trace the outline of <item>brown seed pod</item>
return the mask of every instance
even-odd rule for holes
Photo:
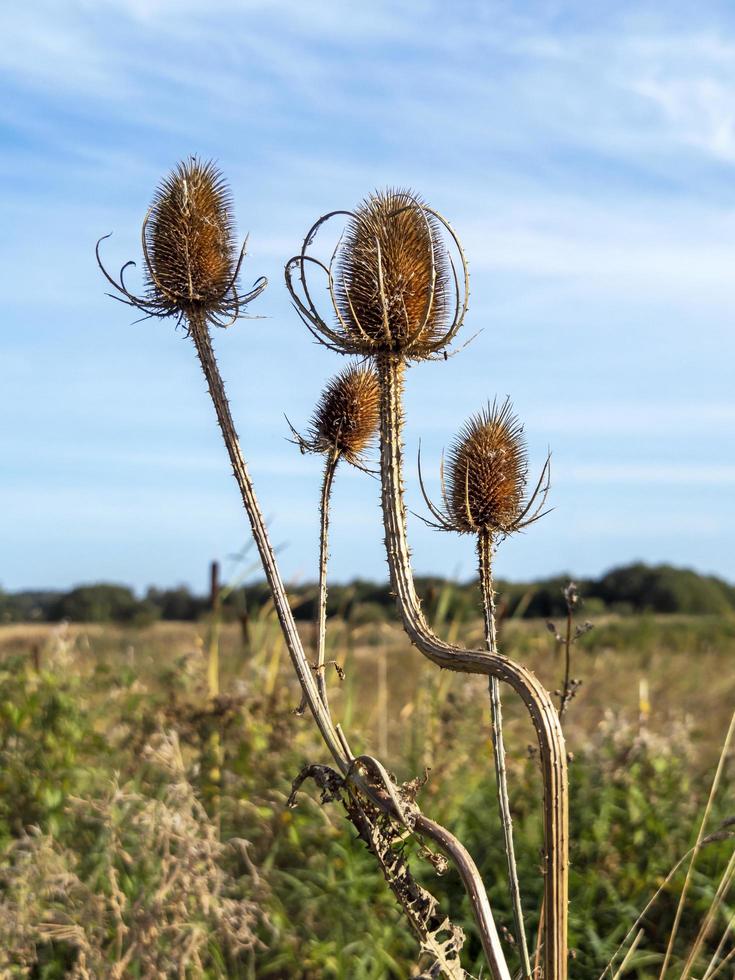
[[[189,158],[166,177],[156,192],[146,225],[145,239],[149,261],[149,288],[152,295],[175,308],[217,309],[232,285],[237,259],[234,242],[231,194],[222,176],[212,163],[201,163],[197,158]]]
[[[303,451],[323,453],[336,452],[350,463],[358,463],[376,433],[378,425],[380,395],[377,376],[372,369],[352,364],[329,381],[320,397],[311,420],[307,438],[296,436]]]
[[[510,400],[506,399],[500,407],[495,402],[467,421],[449,451],[447,477],[443,489],[445,513],[438,511],[426,497],[427,503],[442,529],[466,533],[485,531],[495,534],[507,535],[524,527],[541,517],[549,487],[550,457],[546,461],[539,480],[532,494],[526,495],[528,465],[527,452],[523,434],[523,427],[514,413]]]
[[[212,162],[203,162],[193,156],[180,163],[160,184],[144,222],[142,236],[147,284],[146,296],[138,297],[130,293],[125,285],[124,274],[129,263],[121,269],[118,282],[108,274],[100,259],[98,242],[97,257],[100,267],[108,280],[122,296],[122,301],[140,309],[148,316],[176,316],[181,321],[203,320],[218,326],[227,326],[239,316],[245,305],[259,294],[268,283],[260,278],[249,293],[239,296],[236,283],[245,252],[245,243],[238,254],[235,244],[233,209],[230,191],[222,175]]]
[[[307,235],[301,252],[286,264],[286,282],[299,314],[319,340],[336,351],[360,355],[398,354],[407,359],[420,360],[434,355],[451,342],[462,322],[468,303],[468,273],[460,242],[446,221],[410,190],[390,189],[372,194],[352,212],[335,211],[316,222]],[[347,224],[328,265],[307,252],[321,226],[335,215],[347,215]],[[325,273],[333,310],[331,326],[315,307],[309,287],[308,277],[316,268]],[[463,285],[461,289],[449,248],[452,242],[460,259]]]
[[[456,526],[467,532],[475,531],[479,528],[504,531],[513,525],[521,511],[527,473],[527,454],[522,435],[523,427],[513,414],[511,403],[507,400],[499,411],[494,403],[469,420],[450,449],[447,486],[449,510]]]
[[[321,451],[336,450],[351,463],[357,462],[377,432],[379,417],[380,394],[377,376],[374,371],[368,368],[352,365],[330,380],[323,391],[311,421],[312,441],[321,447]]]
[[[336,270],[336,304],[340,317],[353,341],[367,352],[390,351],[412,353],[417,356],[431,347],[446,332],[447,290],[449,283],[449,270],[438,223],[434,216],[423,209],[422,202],[407,190],[388,190],[373,195],[361,204],[348,224],[338,255]]]

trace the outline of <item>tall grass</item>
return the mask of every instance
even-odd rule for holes
[[[416,947],[372,861],[335,805],[319,803],[318,794],[300,792],[296,810],[285,808],[292,777],[320,751],[307,720],[293,713],[301,694],[291,678],[278,629],[268,612],[252,620],[252,651],[244,651],[238,626],[224,624],[220,635],[222,701],[213,720],[207,688],[206,628],[171,625],[141,631],[69,627],[60,632],[0,630],[0,976],[108,976],[124,958],[128,976],[146,976],[155,953],[143,925],[159,928],[160,968],[201,977],[400,978],[412,976]],[[720,687],[709,689],[710,734],[658,694],[661,677],[652,676],[651,713],[642,726],[635,701],[639,671],[666,654],[653,632],[643,650],[578,653],[577,671],[588,680],[568,711],[572,838],[570,939],[573,977],[596,979],[659,883],[695,841],[717,759],[712,745],[727,713]],[[493,789],[479,774],[473,760],[488,749],[488,714],[477,695],[483,680],[425,670],[395,629],[338,622],[340,636],[350,648],[345,680],[332,691],[333,710],[341,719],[357,693],[374,692],[376,643],[385,651],[391,698],[386,736],[401,778],[432,766],[418,799],[459,834],[479,863],[512,962],[512,914],[503,882],[505,863]],[[511,771],[510,792],[530,933],[537,928],[543,881],[536,858],[541,841],[535,756],[522,753],[531,736],[524,716],[509,706],[505,716]],[[732,853],[732,840],[721,839],[702,849],[694,867],[667,975],[678,978],[715,900]],[[644,980],[660,971],[687,869],[684,864],[641,923],[644,932],[623,973]],[[558,672],[544,624],[504,624],[504,642],[511,651],[520,644],[552,687]],[[730,937],[717,949],[735,910],[729,891],[718,903],[691,974],[701,976],[716,955],[716,970],[734,947]],[[443,899],[467,933],[467,969],[480,976],[483,953],[456,873],[441,878]],[[221,734],[221,832],[203,807],[209,779],[204,761],[214,720]],[[668,679],[674,690],[697,687],[700,698],[708,695],[696,661],[682,653],[668,655]],[[708,834],[732,815],[733,761],[727,757],[708,823]],[[356,746],[370,750],[381,737],[377,691],[355,736]],[[725,638],[718,660],[710,653],[709,670],[725,674],[733,652]],[[628,696],[620,681],[622,664],[635,692],[630,710],[614,710]],[[182,857],[182,878],[171,881],[167,852]],[[40,673],[29,654],[37,642],[45,643]],[[192,880],[185,870],[197,854],[205,864]],[[172,767],[159,753],[179,759]]]

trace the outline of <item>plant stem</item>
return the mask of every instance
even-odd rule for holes
[[[293,665],[310,709],[322,736],[340,770],[385,811],[400,819],[394,808],[378,795],[358,775],[350,775],[351,766],[328,711],[322,701],[302,644],[283,584],[264,521],[242,452],[211,343],[208,326],[204,318],[191,315],[189,321],[190,330],[216,412],[221,431],[270,589],[281,628]],[[466,850],[454,836],[419,812],[415,821],[415,830],[433,840],[454,862],[459,872],[471,903],[485,953],[495,980],[511,980],[494,923],[489,903],[477,867]]]
[[[524,980],[530,980],[532,972],[525,930],[513,837],[512,822],[508,789],[502,721],[502,709],[499,680],[491,675],[488,679],[490,697],[492,742],[494,754],[498,803],[503,833],[513,914],[515,936],[522,967]],[[483,529],[478,536],[478,560],[480,585],[483,601],[485,635],[488,651],[492,654],[498,654],[497,643],[495,597],[492,573],[493,541],[491,533]]]
[[[571,654],[572,639],[573,607],[567,602],[567,616],[565,642],[565,670],[562,691],[560,697],[559,717],[562,718],[571,699],[570,694]]]
[[[282,632],[298,678],[320,732],[341,772],[346,773],[349,765],[328,712],[321,701],[311,667],[308,663],[276,561],[263,516],[260,509],[241,449],[222,381],[212,347],[208,326],[203,317],[192,314],[189,320],[190,330],[216,412],[218,421],[255,541],[272,595]]]
[[[221,591],[219,581],[219,564],[212,561],[210,598],[211,602],[211,622],[208,646],[207,675],[208,696],[212,709],[220,693],[219,674],[220,634],[221,630]],[[219,827],[220,792],[222,757],[221,735],[217,729],[217,717],[214,711],[211,716],[213,727],[208,740],[209,765],[208,770],[208,793],[213,814]]]
[[[568,799],[566,750],[557,711],[548,693],[532,672],[497,653],[464,649],[444,642],[432,632],[425,620],[416,591],[411,567],[406,528],[406,511],[403,496],[403,457],[401,437],[403,420],[402,391],[405,364],[400,355],[384,354],[376,359],[381,391],[381,465],[382,503],[386,548],[392,587],[405,630],[414,645],[428,658],[440,667],[462,672],[484,674],[509,683],[523,700],[531,716],[538,738],[544,786],[544,865],[546,941],[544,945],[544,975],[547,980],[567,980],[568,859]]]
[[[327,598],[328,544],[331,491],[334,477],[340,457],[340,451],[336,449],[326,458],[320,500],[320,538],[318,595],[317,610],[317,653],[316,666],[317,688],[324,707],[329,710],[326,680],[326,632]]]

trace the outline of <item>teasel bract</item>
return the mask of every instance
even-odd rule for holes
[[[386,550],[392,588],[406,632],[420,651],[440,667],[491,676],[508,682],[523,699],[537,732],[544,785],[545,901],[544,975],[551,980],[565,980],[567,973],[568,831],[568,792],[564,740],[556,709],[548,692],[530,670],[494,652],[461,649],[440,639],[428,625],[415,588],[407,536],[403,470],[403,390],[406,366],[414,362],[445,359],[467,313],[469,297],[468,271],[460,240],[447,221],[411,191],[387,191],[371,195],[353,211],[335,210],[318,219],[306,234],[300,252],[286,263],[285,277],[295,308],[315,339],[336,352],[372,357],[380,384],[380,452],[381,494]],[[326,260],[315,253],[315,240],[326,224],[336,218],[346,219],[346,226]],[[325,311],[315,304],[314,276],[320,276],[330,298]]]
[[[377,433],[379,418],[379,388],[376,374],[369,366],[351,365],[327,382],[316,406],[305,437],[290,426],[296,442],[303,452],[323,454],[325,460],[320,501],[320,530],[318,596],[316,615],[317,654],[316,663],[317,683],[322,701],[328,709],[328,697],[326,681],[326,632],[328,541],[332,486],[338,464],[342,459],[364,470],[364,455]]]
[[[99,246],[106,236],[97,243],[97,261],[105,276],[116,291],[114,298],[139,309],[148,317],[174,317],[189,330],[195,321],[222,327],[229,326],[243,314],[247,305],[265,289],[268,281],[262,276],[247,293],[239,294],[237,281],[246,251],[247,238],[238,252],[235,244],[233,210],[231,193],[222,175],[212,162],[201,162],[195,155],[180,163],[160,184],[143,222],[141,234],[146,284],[145,296],[137,296],[130,292],[125,282],[125,271],[135,263],[130,261],[123,266],[116,281],[107,271],[100,258]]]

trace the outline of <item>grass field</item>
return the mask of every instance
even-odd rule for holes
[[[160,623],[142,630],[90,625],[19,625],[0,628],[0,844],[0,976],[408,977],[417,974],[418,950],[374,864],[336,804],[320,805],[317,788],[306,782],[293,811],[285,806],[291,782],[306,762],[328,762],[309,717],[296,715],[299,693],[273,617],[265,613],[251,623],[248,643],[237,624],[224,624],[220,639],[220,698],[213,704],[207,693],[208,624]],[[641,908],[694,839],[735,700],[735,621],[725,617],[602,618],[574,649],[573,675],[583,682],[564,719],[571,762],[571,977],[597,978]],[[486,686],[480,678],[440,672],[420,658],[394,624],[333,622],[330,653],[346,671],[329,677],[332,707],[355,749],[376,754],[403,780],[431,771],[417,801],[425,813],[456,831],[483,871],[497,923],[511,929],[494,795]],[[530,722],[509,691],[503,696],[511,796],[529,936],[535,942],[541,892],[539,783]],[[671,976],[678,976],[732,853],[732,841],[720,840],[700,852],[680,929]],[[504,651],[532,667],[551,690],[559,686],[563,665],[544,621],[509,621],[501,634]],[[645,931],[624,975],[657,977],[683,878],[683,869],[642,922]],[[412,866],[446,901],[468,936],[464,966],[479,976],[480,947],[453,871],[435,882],[431,865],[409,841]],[[735,910],[726,894],[704,941],[694,976],[703,975]],[[734,812],[730,763],[708,826],[713,829]],[[480,644],[481,625],[439,624],[444,635]],[[733,948],[729,937],[717,962]]]

